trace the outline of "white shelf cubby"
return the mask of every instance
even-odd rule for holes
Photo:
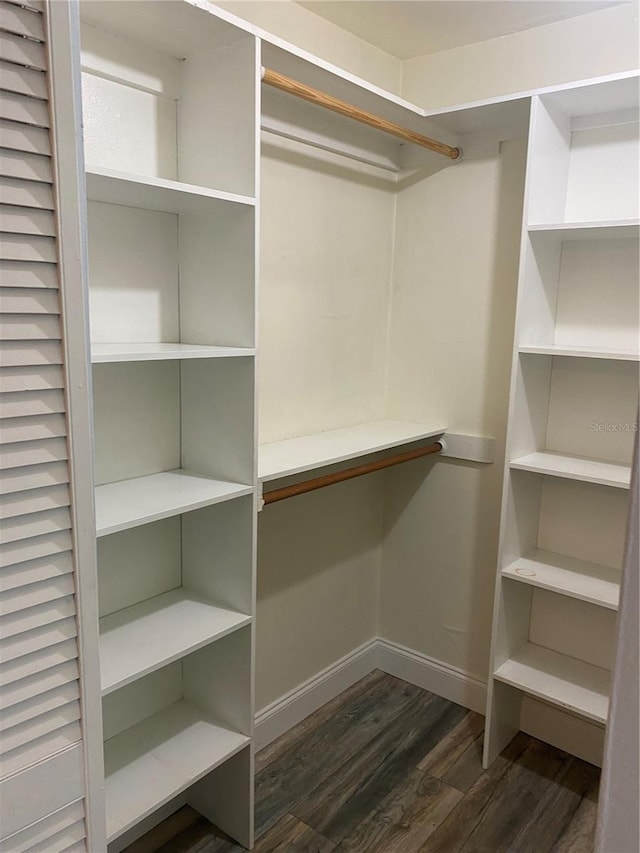
[[[137,824],[168,804],[178,808],[187,801],[214,823],[237,824],[241,842],[247,846],[252,819],[250,811],[250,748],[252,723],[248,710],[251,705],[251,634],[248,626],[230,635],[105,696],[103,700],[105,779],[108,840],[116,850],[125,846]],[[230,796],[234,804],[223,817]]]

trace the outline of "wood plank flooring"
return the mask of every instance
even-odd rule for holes
[[[600,770],[521,733],[486,772],[481,765],[483,717],[382,672],[374,672],[263,750],[256,758],[256,853],[503,853],[592,853]],[[189,807],[185,807],[128,848],[126,853],[240,853],[244,850]]]

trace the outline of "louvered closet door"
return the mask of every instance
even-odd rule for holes
[[[2,851],[56,851],[85,849],[84,766],[82,738],[74,559],[69,474],[64,360],[59,283],[48,83],[45,9],[39,0],[22,0],[21,4],[0,1],[0,246],[1,268],[0,307],[1,362],[0,373],[0,522],[2,529],[0,549],[0,794]]]

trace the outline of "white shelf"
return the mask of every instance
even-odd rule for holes
[[[377,421],[261,445],[258,454],[259,481],[267,481],[296,474],[356,458],[413,442],[440,436],[446,431],[442,425],[435,428],[419,424],[394,421]]]
[[[617,610],[619,601],[621,572],[618,570],[539,549],[536,549],[527,555],[515,561],[501,572],[503,577],[611,609]]]
[[[607,719],[610,676],[609,671],[541,647],[527,643],[509,660],[499,667],[494,676],[497,680],[520,689],[528,694],[601,724],[605,724]]]
[[[210,213],[229,203],[254,206],[255,200],[249,197],[170,180],[100,168],[89,168],[86,173],[88,200],[179,214]]]
[[[631,470],[630,466],[599,461],[585,457],[575,456],[549,451],[539,451],[524,456],[510,462],[510,468],[585,482],[628,489],[630,485]]]
[[[105,363],[166,360],[175,360],[251,356],[255,355],[255,349],[249,348],[214,346],[206,346],[176,343],[153,343],[111,343],[93,344],[91,348],[91,363]]]
[[[206,715],[185,701],[180,701],[105,742],[106,809],[108,842],[112,841],[250,743],[248,737],[221,727]]]
[[[640,361],[640,352],[629,350],[609,348],[587,347],[580,347],[552,344],[550,345],[519,345],[518,352],[525,354],[537,354],[564,357],[570,357],[614,360],[629,361]]]
[[[190,595],[181,588],[152,598],[102,618],[100,622],[101,693],[105,695],[186,655],[250,623],[251,616],[218,607]]]
[[[97,536],[103,536],[252,493],[252,486],[217,480],[179,469],[98,486],[95,491]]]
[[[527,229],[531,235],[540,234],[562,241],[577,240],[636,238],[640,235],[640,224],[638,220],[615,220],[607,221],[603,220],[592,222],[577,222],[530,224]]]

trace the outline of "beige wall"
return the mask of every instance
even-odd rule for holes
[[[509,382],[525,163],[525,141],[504,143],[499,154],[461,162],[405,189],[398,196],[396,245],[389,367],[389,415],[417,421],[442,420],[450,431],[496,437],[496,461],[490,466],[443,459],[405,466],[387,474],[381,592],[380,635],[484,679],[487,672]]]
[[[394,197],[389,185],[368,176],[366,168],[347,168],[349,162],[313,153],[313,149],[265,135],[263,139],[262,174],[259,406],[260,440],[265,442],[379,418],[384,414],[386,352],[392,264]],[[261,708],[376,635],[383,497],[382,477],[368,477],[266,507],[259,519],[257,638],[257,708]]]
[[[216,5],[277,36],[385,89],[396,94],[400,94],[402,71],[401,61],[351,34],[330,22],[289,0],[215,0]]]
[[[501,37],[412,59],[403,63],[402,96],[428,109],[432,109],[505,95],[630,70],[638,67],[640,48],[639,44],[638,3],[612,8]]]

